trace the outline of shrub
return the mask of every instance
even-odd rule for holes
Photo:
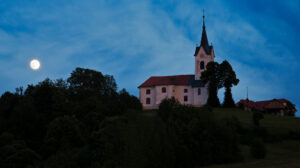
[[[300,133],[296,131],[290,130],[288,134],[288,138],[291,139],[296,140],[300,140]]]
[[[269,135],[267,130],[263,127],[259,126],[255,126],[253,130],[253,134],[257,137],[258,137],[262,138],[265,143],[268,139]]]
[[[259,126],[260,124],[260,122],[259,124],[260,120],[264,118],[264,116],[262,112],[258,111],[253,111],[253,117],[252,115],[253,119],[253,123],[255,126]]]
[[[265,158],[266,156],[266,152],[267,154],[266,148],[262,140],[257,138],[253,139],[253,140],[250,146],[251,153],[252,157],[259,159]]]
[[[179,107],[180,105],[180,103],[174,98],[170,98],[172,99],[165,99],[160,103],[158,112],[157,113],[158,117],[160,117],[163,121],[167,121],[170,117],[175,111],[175,109]]]

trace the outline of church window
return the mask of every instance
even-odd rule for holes
[[[201,95],[201,88],[198,88],[198,95]]]
[[[187,102],[188,100],[188,96],[184,96],[184,101]]]
[[[162,93],[166,93],[166,88],[164,86],[162,89]]]
[[[151,92],[150,88],[149,90],[148,88],[146,91],[146,94],[150,94]]]
[[[188,91],[188,89],[184,89],[184,93],[187,93]]]
[[[204,69],[204,61],[201,61],[200,64],[200,68],[201,70]]]
[[[151,99],[150,98],[146,98],[146,104],[150,104],[151,103]]]

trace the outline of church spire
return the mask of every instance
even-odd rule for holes
[[[201,47],[203,47],[204,50],[206,54],[210,55],[213,47],[212,48],[212,44],[210,47],[208,40],[206,32],[205,19],[204,8],[203,10],[203,17],[202,15],[203,19],[202,32],[201,43],[200,41],[200,46],[197,46],[195,52],[194,56],[196,56],[198,53]]]
[[[206,32],[205,21],[204,8],[203,11],[203,23],[202,30],[203,28],[202,32],[201,43],[200,47],[202,46],[207,54],[208,52],[209,54],[210,49],[209,51],[209,45]]]
[[[203,11],[203,27],[205,30],[205,19],[204,8]]]

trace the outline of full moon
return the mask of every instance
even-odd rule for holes
[[[34,59],[30,61],[30,68],[33,70],[38,70],[40,67],[40,61],[36,59]]]

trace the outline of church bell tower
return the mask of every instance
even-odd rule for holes
[[[205,71],[207,63],[214,61],[215,54],[214,56],[214,50],[212,45],[209,45],[207,36],[206,32],[205,19],[204,11],[203,13],[203,18],[202,35],[200,45],[201,46],[196,46],[195,55],[194,53],[195,59],[195,80],[200,80],[201,76],[201,73]]]

